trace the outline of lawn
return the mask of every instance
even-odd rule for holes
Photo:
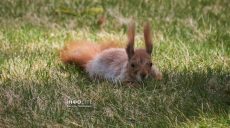
[[[125,0],[104,0],[24,0],[0,0],[0,127],[157,127],[186,127],[190,128],[199,127],[205,128],[214,127],[228,128],[230,124],[230,0],[224,0]],[[66,65],[61,62],[59,56],[59,51],[69,40],[86,40],[97,42],[112,40],[125,45],[127,41],[127,24],[133,19],[136,23],[136,47],[143,47],[143,23],[149,21],[152,26],[154,48],[152,58],[155,64],[159,67],[163,74],[163,81],[145,80],[142,88],[128,88],[123,85],[116,85],[106,81],[92,81],[84,71],[72,65]],[[101,26],[96,23],[101,16],[106,16],[105,20]],[[70,105],[71,101],[75,101],[86,106]]]

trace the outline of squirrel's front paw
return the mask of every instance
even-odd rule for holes
[[[152,73],[151,73],[153,78],[157,80],[162,80],[163,78],[163,76],[161,72],[155,67],[152,68]]]
[[[161,72],[159,72],[154,75],[154,79],[158,80],[162,80],[163,78],[163,76]]]

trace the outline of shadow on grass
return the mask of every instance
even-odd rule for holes
[[[207,116],[211,118],[216,118],[217,121],[219,117],[220,118],[224,118],[228,120],[227,124],[230,125],[228,114],[230,111],[230,74],[217,69],[218,70],[207,69],[206,73],[205,71],[199,71],[191,72],[193,71],[174,72],[164,72],[164,80],[159,82],[155,81],[153,83],[147,82],[146,90],[157,90],[167,96],[166,100],[166,105],[163,111],[169,109],[176,110],[173,112],[176,116],[170,116],[178,121],[187,121],[195,119],[195,121],[199,121],[201,117],[199,116]]]

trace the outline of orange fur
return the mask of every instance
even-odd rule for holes
[[[109,42],[98,44],[87,41],[73,41],[68,43],[67,43],[64,48],[60,51],[60,56],[61,60],[65,63],[73,63],[83,68],[85,68],[86,65],[88,61],[92,60],[94,57],[104,50],[110,48],[115,48],[120,46],[116,45],[113,41]]]

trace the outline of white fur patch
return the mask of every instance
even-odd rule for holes
[[[86,65],[86,71],[89,73],[90,77],[98,77],[109,80],[116,83],[119,82],[123,81],[125,79],[125,75],[128,61],[127,55],[125,51],[125,49],[119,48],[112,48],[105,50],[99,54],[92,60]]]

